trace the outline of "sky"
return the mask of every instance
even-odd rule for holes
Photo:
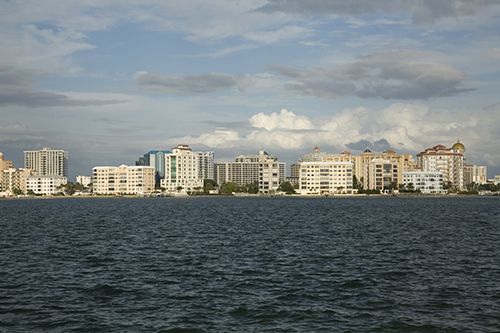
[[[487,165],[489,178],[500,172],[500,1],[480,0],[350,0],[170,0],[0,1],[0,151],[18,167],[22,167],[23,151],[47,147],[65,149],[70,153],[69,176],[90,175],[93,166],[131,164],[151,149],[169,149],[180,143],[191,145],[195,150],[215,151],[216,161],[231,161],[236,155],[264,150],[290,164],[317,145],[324,151],[335,153],[348,150],[356,154],[368,147],[376,152],[391,148],[399,152],[415,154],[437,144],[452,145],[458,138],[466,147],[466,163]]]

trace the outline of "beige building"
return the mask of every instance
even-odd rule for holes
[[[61,186],[67,184],[67,178],[63,176],[31,176],[27,177],[26,184],[26,188],[27,192],[32,192],[38,195],[53,195],[62,192]]]
[[[403,183],[403,181],[399,182],[399,166],[397,161],[388,159],[380,158],[373,158],[368,164],[368,189],[374,189],[382,191],[397,189],[398,185]]]
[[[93,191],[95,194],[108,195],[124,194],[133,195],[141,195],[148,194],[154,191],[155,187],[155,171],[154,167],[146,166],[130,166],[122,165],[117,167],[111,166],[102,166],[94,167],[92,180],[93,186]]]
[[[393,170],[392,181],[398,185],[403,183],[403,172],[407,172],[415,170],[416,164],[411,154],[399,154],[392,150],[388,150],[381,153],[375,153],[368,149],[366,149],[362,154],[353,157],[354,167],[354,174],[359,182],[361,183],[364,189],[379,189],[380,185],[377,187],[376,183],[380,181],[370,179],[370,175],[374,176],[377,172],[372,169],[370,171],[370,165],[373,159],[388,161],[393,165]]]
[[[33,174],[33,172],[31,169],[21,168],[17,169],[13,168],[8,168],[10,169],[3,170],[1,176],[1,184],[2,192],[6,192],[8,196],[9,195],[14,195],[15,190],[20,190],[23,194],[27,194],[27,178]]]
[[[443,175],[443,181],[445,185],[450,185],[454,187],[458,190],[462,190],[465,188],[464,179],[464,156],[465,148],[463,144],[457,141],[450,149],[443,145],[437,145],[422,152],[417,155],[417,162],[418,166],[422,171],[437,172],[441,172]]]
[[[0,192],[3,192],[3,171],[9,169],[14,168],[13,162],[9,160],[5,160],[4,157],[3,153],[0,152]]]
[[[349,194],[353,193],[353,166],[352,162],[340,161],[311,161],[309,162],[301,162],[300,165],[299,188],[299,193],[305,195],[323,195],[344,193]]]
[[[173,148],[171,153],[165,155],[165,178],[161,180],[161,186],[166,189],[167,192],[171,193],[184,192],[184,193],[201,190],[203,187],[203,172],[200,171],[200,154],[192,151],[192,149],[187,145],[179,145],[175,148]]]
[[[487,182],[487,166],[471,165],[464,164],[464,185],[466,186],[473,183],[478,184],[486,184]]]
[[[278,162],[278,158],[270,155],[264,151],[260,151],[258,155],[240,155],[236,157],[234,162],[230,162],[216,163],[216,180],[219,185],[229,182],[233,182],[240,186],[251,184],[257,182],[259,189],[259,193],[266,194],[272,193],[277,190],[280,184],[285,181],[285,163]]]
[[[24,151],[24,167],[31,169],[38,175],[45,176],[62,176],[67,177],[68,169],[68,152],[62,150],[45,147],[40,150]]]

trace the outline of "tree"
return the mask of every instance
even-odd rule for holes
[[[21,189],[17,188],[14,188],[12,192],[13,192],[13,194],[17,196],[20,195],[24,195],[24,193]]]
[[[218,185],[216,181],[211,179],[205,179],[204,182],[203,190],[205,194],[208,194],[210,190],[214,190],[218,188]]]
[[[279,187],[278,186],[278,191],[281,191],[286,193],[287,194],[294,194],[295,192],[294,188],[291,184],[290,182],[286,181],[282,183],[281,183]]]
[[[221,192],[225,194],[230,194],[237,191],[237,185],[233,182],[226,182],[228,183],[223,183],[221,186]]]

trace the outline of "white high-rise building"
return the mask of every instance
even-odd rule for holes
[[[437,172],[441,172],[443,175],[443,181],[446,186],[450,185],[454,187],[458,190],[464,190],[464,156],[465,148],[463,144],[457,141],[450,149],[442,145],[438,145],[427,149],[417,155],[417,160],[418,166],[422,171]]]
[[[340,161],[313,161],[309,162],[300,162],[299,181],[299,192],[304,195],[308,195],[312,194],[317,195],[340,194],[340,193],[351,194],[353,193],[353,166],[352,162]]]
[[[259,166],[259,193],[265,194],[269,194],[275,192],[279,187],[281,183],[285,181],[285,169],[286,165],[282,162],[278,162],[277,158],[270,155],[264,151],[260,151],[258,156]]]
[[[62,176],[67,177],[68,169],[68,152],[58,149],[53,149],[45,147],[40,150],[24,151],[24,167],[31,169],[38,175],[45,176]]]
[[[93,191],[95,194],[110,195],[122,194],[137,195],[141,195],[148,194],[154,191],[155,187],[155,171],[154,167],[146,166],[130,166],[122,165],[117,167],[113,166],[99,166],[93,168],[93,176],[92,180],[93,186]]]
[[[214,154],[213,150],[208,152],[195,152],[198,156],[198,161],[199,167],[198,165],[199,178],[204,179],[202,180],[209,179],[213,180],[215,179],[214,160]]]
[[[443,176],[441,172],[415,171],[410,172],[403,172],[403,184],[407,190],[418,190],[422,193],[427,194],[445,194],[447,191],[443,189]]]
[[[180,192],[188,192],[197,191],[203,188],[203,178],[200,176],[203,174],[200,170],[199,154],[192,151],[192,149],[187,145],[179,145],[175,148],[173,148],[171,153],[165,155],[165,178],[161,180],[161,186],[165,188],[167,192],[173,193]]]

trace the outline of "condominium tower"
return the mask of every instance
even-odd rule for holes
[[[38,175],[45,176],[62,176],[67,177],[68,169],[68,152],[58,149],[53,149],[45,147],[39,150],[24,151],[24,167],[31,169]]]
[[[155,171],[153,167],[147,166],[130,166],[122,165],[117,167],[113,166],[98,166],[93,168],[93,177],[92,181],[93,185],[93,190],[95,194],[109,195],[122,194],[129,194],[133,195],[140,194],[147,194],[154,191],[154,177]]]

